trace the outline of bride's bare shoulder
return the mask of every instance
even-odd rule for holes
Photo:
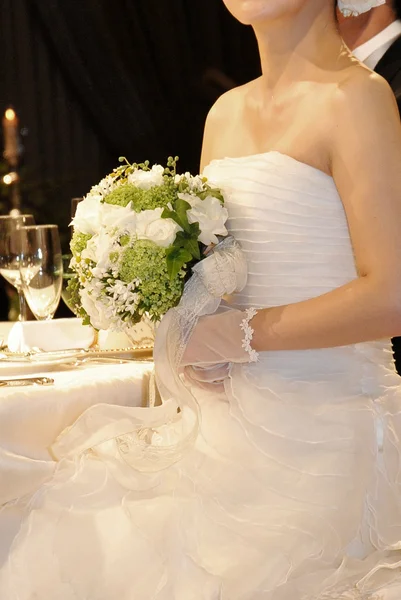
[[[339,116],[338,124],[343,124],[346,128],[349,124],[351,119],[354,125],[364,121],[368,122],[371,118],[375,123],[382,118],[392,119],[399,124],[399,116],[395,98],[390,86],[386,80],[376,73],[373,72],[362,64],[355,60],[350,67],[344,70],[336,88],[333,100],[334,104],[333,108]]]
[[[209,111],[205,125],[202,150],[201,169],[213,159],[220,156],[225,145],[224,135],[230,135],[230,130],[236,123],[241,122],[241,117],[243,116],[247,98],[253,91],[257,85],[258,80],[254,80],[246,84],[236,87],[221,95]]]
[[[377,197],[380,197],[379,189],[382,184],[384,194],[384,180],[391,185],[399,185],[400,180],[399,167],[401,160],[401,129],[400,118],[395,97],[388,83],[380,76],[357,63],[344,71],[344,76],[336,87],[327,120],[327,131],[331,131],[330,143],[332,168],[336,182],[341,190],[347,189],[343,196],[352,195],[361,185],[365,185],[364,195],[368,195],[374,187],[374,182],[381,182],[377,186]]]
[[[258,80],[253,80],[245,84],[234,88],[221,95],[209,111],[208,118],[210,120],[223,118],[227,118],[227,111],[229,111],[229,116],[231,116],[242,109],[247,96],[256,88]]]

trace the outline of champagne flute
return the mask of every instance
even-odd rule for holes
[[[12,285],[16,288],[19,300],[19,320],[23,321],[27,319],[27,307],[22,286],[19,265],[19,249],[15,233],[20,226],[31,225],[35,224],[33,215],[27,214],[13,216],[9,215],[4,215],[0,216],[0,274]]]
[[[20,270],[24,293],[29,307],[37,320],[49,320],[53,318],[60,300],[63,274],[62,255],[58,229],[57,225],[38,225],[20,227],[16,233],[18,237],[20,250]]]
[[[70,267],[70,263],[72,258],[72,254],[68,253],[63,255],[63,282],[61,294],[61,298],[69,309],[77,316],[75,308],[71,302],[71,293],[68,288],[69,281],[74,277],[74,271]],[[71,222],[73,220],[79,203],[85,199],[82,197],[75,197],[71,199]],[[71,226],[71,238],[73,234],[73,229]]]
[[[66,254],[62,256],[63,262],[63,281],[62,286],[61,297],[65,304],[72,313],[77,317],[76,309],[75,305],[71,302],[71,293],[68,287],[70,280],[75,276],[75,272],[70,268],[70,263],[72,258],[72,254]]]

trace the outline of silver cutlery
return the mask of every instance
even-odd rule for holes
[[[51,378],[47,377],[28,377],[24,378],[0,379],[0,387],[7,387],[28,386],[33,385],[48,386],[52,385],[55,381]]]
[[[108,363],[141,362],[151,362],[152,358],[147,350],[120,349],[112,350],[98,350],[80,348],[76,349],[49,351],[40,351],[37,349],[26,352],[12,352],[0,349],[0,363],[4,363],[8,362],[15,363],[25,363],[56,362],[59,364],[79,362],[85,363],[88,362]]]
[[[79,356],[74,358],[64,360],[58,364],[61,366],[71,366],[90,365],[92,364],[96,366],[102,364],[106,365],[121,364],[133,363],[140,362],[153,363],[152,359],[143,357],[129,358],[108,357],[94,356]]]

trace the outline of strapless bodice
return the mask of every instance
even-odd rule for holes
[[[224,190],[229,211],[228,229],[242,246],[247,258],[249,273],[247,286],[236,299],[241,306],[255,305],[259,307],[277,306],[303,300],[322,294],[342,285],[356,277],[356,268],[344,209],[333,179],[323,172],[280,153],[269,152],[248,157],[215,160],[205,170],[205,175]]]
[[[235,305],[241,308],[252,306],[258,308],[283,305],[309,299],[330,291],[356,278],[357,272],[345,211],[333,178],[326,173],[286,155],[274,151],[237,158],[227,158],[212,161],[204,171],[205,176],[224,191],[229,214],[228,229],[241,244],[246,256],[248,265],[248,281],[243,291],[234,298]],[[270,368],[292,377],[298,377],[306,372],[321,377],[325,374],[328,379],[353,370],[355,385],[360,385],[362,371],[374,385],[394,370],[390,340],[339,348],[284,352],[269,352],[266,361]],[[373,395],[377,396],[377,390],[372,389]]]

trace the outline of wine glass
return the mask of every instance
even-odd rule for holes
[[[74,315],[77,316],[76,309],[75,305],[71,301],[71,292],[69,289],[69,285],[70,280],[74,278],[75,272],[71,269],[70,264],[72,258],[72,254],[68,253],[63,255],[63,282],[61,294],[61,298]],[[75,215],[78,205],[85,198],[81,197],[75,197],[71,199],[71,222]],[[73,234],[73,229],[71,226],[71,238]]]
[[[16,288],[19,300],[19,320],[23,321],[27,319],[27,308],[22,285],[19,266],[19,249],[18,242],[14,235],[18,228],[22,226],[35,224],[33,215],[27,214],[13,216],[9,215],[0,215],[0,274],[12,285]]]
[[[38,225],[20,227],[16,233],[19,239],[20,255],[20,270],[24,293],[29,307],[37,320],[48,320],[53,318],[59,303],[61,294],[63,270],[61,248],[58,229],[57,225]]]
[[[71,292],[69,288],[69,284],[70,280],[76,276],[75,272],[71,269],[70,264],[72,258],[72,254],[66,254],[62,256],[63,262],[63,281],[62,286],[61,297],[65,304],[74,315],[78,317],[75,305],[71,299]]]

